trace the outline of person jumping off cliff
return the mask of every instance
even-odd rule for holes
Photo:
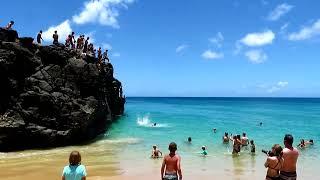
[[[4,29],[8,30],[12,30],[12,26],[14,25],[14,21],[10,21]]]
[[[52,35],[53,39],[53,44],[56,45],[59,43],[58,40],[59,37],[57,33],[57,30],[55,30],[53,36]]]
[[[41,29],[37,36],[37,43],[40,44],[41,44],[42,40],[43,41],[42,35],[42,31]]]

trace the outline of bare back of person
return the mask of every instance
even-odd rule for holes
[[[267,162],[266,160],[265,166],[268,168],[267,173],[266,179],[268,180],[272,180],[272,178],[280,176],[279,175],[279,170],[280,170],[283,163],[283,159],[281,158],[279,158],[275,156],[271,157],[268,157]]]
[[[281,169],[281,171],[288,172],[295,172],[296,170],[296,165],[299,154],[298,150],[296,148],[292,147],[291,149],[288,148],[284,148],[283,151],[283,158],[284,160],[283,165]]]
[[[165,172],[169,174],[177,174],[178,168],[178,163],[180,160],[180,156],[176,154],[169,154],[164,157],[164,160],[166,165]]]

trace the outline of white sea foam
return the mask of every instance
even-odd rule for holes
[[[150,115],[146,115],[142,117],[138,117],[137,120],[137,125],[143,127],[155,128],[159,128],[168,127],[168,125],[166,124],[161,124],[154,122],[152,122],[152,121],[149,116]]]

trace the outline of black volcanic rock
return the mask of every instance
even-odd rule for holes
[[[18,38],[18,33],[16,31],[12,30],[6,30],[2,28],[0,28],[0,41],[13,42],[15,42]]]
[[[123,115],[125,99],[123,98],[121,82],[113,77],[113,68],[110,63],[99,66],[93,62],[98,62],[90,56],[91,61],[87,62],[87,58],[81,59],[79,54],[75,50],[71,50],[62,46],[41,46],[30,44],[31,39],[27,38],[22,39],[23,42],[6,42],[16,36],[4,37],[16,33],[6,32],[2,29],[0,33],[0,72],[0,151],[9,151],[21,149],[51,147],[74,144],[94,138],[105,131],[108,126],[117,115]]]

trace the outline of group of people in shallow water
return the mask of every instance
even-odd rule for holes
[[[96,49],[95,49],[93,44],[89,43],[90,37],[85,37],[85,35],[79,35],[79,36],[76,41],[75,36],[75,32],[72,32],[72,33],[68,35],[65,41],[65,47],[78,50],[82,52],[84,54],[89,54],[93,56],[98,58],[98,64],[105,63],[109,63],[110,61],[108,55],[108,49],[106,49],[102,54],[102,50],[100,46],[97,51]],[[55,30],[53,36],[52,34],[53,41],[51,42],[55,45],[59,45],[59,35],[57,30]],[[36,40],[37,44],[41,45],[43,41],[42,35],[42,31],[41,29],[37,35]],[[8,30],[12,30],[14,23],[14,21],[10,21],[3,29]]]
[[[270,151],[261,150],[266,154],[267,158],[264,164],[265,168],[267,168],[267,171],[265,179],[268,180],[297,180],[296,166],[299,153],[298,149],[293,146],[293,136],[290,134],[286,134],[284,137],[284,149],[278,144],[273,145]],[[169,148],[170,154],[163,156],[163,162],[161,168],[161,178],[164,180],[175,180],[182,179],[182,175],[180,165],[181,157],[174,152],[177,150],[177,145],[174,143],[170,143]],[[244,132],[241,137],[240,135],[230,136],[226,132],[222,138],[222,141],[225,145],[231,141],[233,146],[233,150],[232,154],[237,154],[243,149],[247,149],[250,144],[250,152],[254,155],[256,148],[253,140],[249,140],[249,139]],[[162,158],[162,152],[158,149],[156,145],[154,145],[151,154],[151,158]],[[313,145],[314,141],[312,139],[307,141],[302,139],[297,147],[301,148],[305,148],[310,145]],[[205,145],[200,148],[202,150],[200,154],[204,156],[208,155]],[[187,142],[191,144],[192,138],[188,136]],[[216,132],[216,130],[213,131]]]

